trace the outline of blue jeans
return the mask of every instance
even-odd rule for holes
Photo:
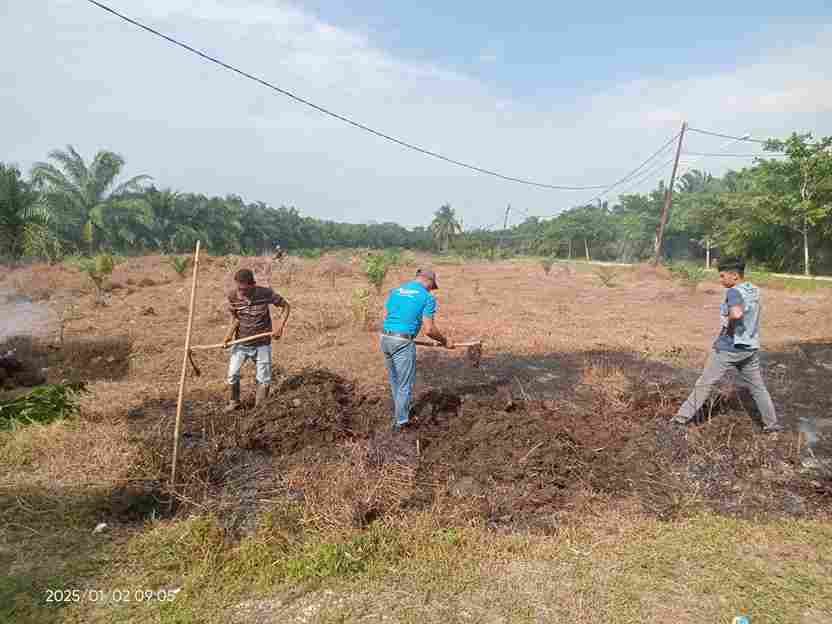
[[[228,384],[233,385],[240,382],[240,372],[245,360],[250,359],[256,363],[256,379],[259,384],[270,384],[272,377],[272,345],[253,346],[244,344],[239,344],[232,347],[229,363],[228,376]]]
[[[395,423],[400,425],[408,423],[416,371],[416,344],[411,340],[389,336],[381,336],[381,349],[384,356],[390,382],[395,411],[394,415]]]

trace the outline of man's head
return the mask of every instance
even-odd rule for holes
[[[255,286],[255,280],[253,272],[249,269],[240,269],[235,274],[234,278],[238,295],[243,296],[249,296]]]
[[[726,288],[730,288],[743,281],[746,264],[744,258],[734,257],[729,257],[720,260],[718,264],[719,276],[721,285]]]
[[[438,289],[438,286],[436,274],[433,270],[427,268],[423,269],[417,269],[417,280],[421,282],[428,290],[434,290]]]

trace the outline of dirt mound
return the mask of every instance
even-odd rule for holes
[[[33,387],[46,382],[47,352],[29,337],[16,336],[9,339],[0,344],[0,391]]]
[[[259,449],[282,455],[290,455],[306,448],[316,450],[320,447],[354,437],[357,411],[365,401],[365,397],[357,395],[354,383],[326,370],[310,369],[285,379],[277,388],[274,396],[268,403],[259,409],[250,412],[240,421],[241,441],[244,448]]]
[[[768,437],[760,435],[734,392],[716,396],[703,415],[706,422],[687,429],[669,425],[669,420],[687,390],[673,383],[624,383],[615,367],[602,367],[593,359],[586,368],[592,371],[569,398],[539,401],[515,395],[506,386],[435,389],[422,393],[415,402],[412,425],[399,435],[390,432],[388,406],[377,396],[368,399],[352,382],[327,370],[309,369],[284,380],[266,405],[228,417],[220,413],[216,402],[187,404],[180,470],[185,495],[202,506],[236,518],[234,526],[252,522],[259,498],[282,498],[301,503],[307,524],[329,528],[359,528],[377,518],[409,510],[441,509],[442,518],[478,519],[497,529],[551,531],[569,514],[582,513],[588,500],[637,499],[645,512],[665,520],[705,510],[742,517],[808,516],[822,513],[832,499],[832,481],[802,472],[795,434]],[[164,475],[169,431],[164,432],[157,457]]]

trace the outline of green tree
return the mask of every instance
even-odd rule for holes
[[[764,148],[768,151],[784,152],[787,158],[783,160],[770,159],[760,162],[757,167],[757,178],[762,197],[755,198],[766,219],[796,232],[801,236],[803,244],[803,258],[804,274],[811,275],[809,236],[815,228],[832,213],[832,135],[813,142],[811,133],[801,134],[793,133],[787,140],[770,140]]]
[[[43,188],[46,200],[60,227],[75,234],[74,239],[86,242],[91,255],[98,247],[102,233],[128,242],[132,237],[128,230],[137,223],[148,224],[149,210],[141,199],[127,197],[128,193],[138,193],[142,191],[141,182],[151,179],[145,175],[136,176],[118,185],[114,184],[124,168],[125,160],[118,154],[104,150],[98,151],[89,166],[70,144],[66,150],[53,150],[48,157],[53,162],[39,162],[33,167],[32,176],[36,183]]]
[[[446,252],[455,236],[462,232],[462,228],[456,217],[455,210],[448,204],[444,204],[439,210],[435,212],[430,228],[433,238],[437,245],[440,252]]]
[[[41,197],[32,184],[25,180],[17,168],[0,163],[0,257],[5,256],[16,259],[24,254],[24,244],[27,226],[38,226],[45,227],[48,215],[45,204],[41,201]]]

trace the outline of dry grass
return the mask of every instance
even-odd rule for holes
[[[633,394],[632,379],[625,374],[620,365],[616,364],[608,359],[600,357],[586,359],[583,369],[581,382],[586,388],[591,389],[592,393],[597,397],[604,409],[620,411],[626,410],[630,406]]]
[[[339,460],[330,463],[296,467],[288,474],[288,489],[303,492],[304,500],[304,523],[320,531],[362,528],[374,519],[397,512],[413,492],[416,469],[412,462],[408,463],[395,455],[384,457],[390,451],[370,448],[366,442],[348,442],[342,446]]]
[[[71,605],[58,613],[69,622],[229,621],[228,602],[274,598],[275,592],[312,588],[307,598],[274,602],[268,614],[276,621],[300,621],[292,605],[315,607],[321,621],[351,621],[376,610],[396,621],[451,621],[464,610],[475,621],[726,621],[744,609],[757,621],[799,622],[805,612],[826,613],[832,606],[825,577],[832,562],[827,524],[779,518],[763,525],[699,514],[705,500],[723,488],[729,516],[770,504],[796,476],[782,463],[796,454],[795,440],[763,441],[731,402],[707,425],[689,433],[681,461],[686,475],[670,475],[666,463],[648,463],[657,441],[646,434],[620,452],[633,457],[633,470],[623,475],[641,486],[625,497],[598,485],[616,474],[593,467],[594,455],[579,457],[592,471],[553,514],[549,536],[503,535],[476,497],[452,497],[445,482],[426,484],[409,459],[375,460],[369,433],[388,425],[386,375],[375,335],[347,329],[350,293],[366,285],[359,271],[339,271],[335,289],[317,261],[301,261],[274,285],[293,305],[293,317],[274,353],[280,376],[307,368],[325,368],[356,382],[355,395],[380,401],[363,405],[345,437],[304,450],[277,468],[253,451],[235,451],[234,425],[206,407],[224,401],[225,353],[205,352],[198,357],[204,376],[188,379],[186,422],[190,435],[209,429],[215,443],[184,454],[182,468],[195,517],[137,524],[111,522],[110,541],[90,533],[103,514],[113,514],[113,494],[132,479],[164,479],[168,471],[173,408],[181,362],[190,281],[172,280],[160,257],[134,258],[117,268],[113,280],[142,289],[115,289],[109,307],[97,308],[80,274],[60,266],[6,271],[3,285],[44,288],[74,303],[65,323],[65,345],[52,364],[55,374],[76,372],[90,382],[79,422],[25,428],[0,438],[0,561],[15,573],[0,583],[0,597],[19,605],[16,622],[57,621],[38,599],[49,582],[75,586],[183,587],[179,600],[171,607]],[[621,288],[606,289],[593,272],[560,264],[543,284],[537,262],[519,262],[439,266],[439,326],[455,339],[482,338],[485,344],[482,370],[471,371],[455,353],[421,354],[419,389],[464,394],[507,378],[517,410],[488,412],[512,430],[483,429],[467,451],[473,458],[517,435],[517,448],[506,449],[512,486],[501,484],[500,496],[519,487],[533,470],[545,490],[554,478],[537,439],[524,440],[518,427],[539,417],[525,410],[522,394],[551,401],[546,423],[586,418],[587,449],[600,433],[612,440],[636,425],[634,413],[669,417],[700,367],[711,342],[723,293],[717,285],[693,294],[671,282],[662,268],[642,267],[621,275]],[[765,345],[788,355],[776,401],[792,395],[814,361],[778,345],[832,337],[828,292],[765,291]],[[201,262],[194,342],[219,342],[225,330],[224,296],[233,271],[248,260],[234,257]],[[243,500],[258,527],[241,541],[229,542],[226,517]],[[683,381],[635,375],[632,362],[666,363]],[[364,327],[377,328],[384,300],[371,297]],[[823,406],[824,394],[807,387],[794,400]],[[564,442],[563,452],[545,455],[558,465],[573,458]],[[305,498],[286,509],[286,490],[301,490]],[[433,491],[432,499],[413,502],[416,486]],[[323,583],[340,602],[326,602],[316,590]],[[628,359],[582,354],[599,350],[628,354]],[[606,415],[609,431],[598,431],[597,413]],[[244,392],[250,401],[251,370],[245,369]],[[462,440],[467,425],[450,414]],[[712,466],[725,466],[731,473],[708,473]]]

